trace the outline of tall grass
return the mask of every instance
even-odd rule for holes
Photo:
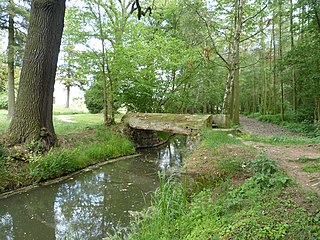
[[[160,175],[160,186],[157,190],[153,195],[152,200],[152,206],[143,213],[143,215],[136,219],[136,222],[133,226],[133,230],[134,229],[128,238],[131,239],[143,240],[158,239],[173,239],[173,236],[179,237],[179,230],[178,225],[174,224],[176,220],[180,218],[186,214],[187,206],[187,191],[186,187],[182,184],[178,182],[172,177],[165,179],[165,175]]]
[[[210,159],[210,161],[218,161],[217,167],[226,172],[226,175],[231,177],[222,178],[215,184],[207,183],[207,187],[199,189],[191,195],[185,194],[191,191],[184,185],[171,180],[165,181],[161,180],[161,185],[154,195],[151,207],[147,210],[133,223],[132,232],[128,235],[128,239],[175,240],[192,240],[197,239],[201,240],[214,239],[320,239],[320,201],[318,197],[307,198],[295,189],[290,178],[284,173],[280,171],[275,161],[262,154],[254,160],[247,159],[239,166],[238,160],[226,159]],[[205,131],[203,137],[203,145],[211,149],[222,148],[226,145],[241,145],[241,141],[223,132]],[[220,165],[219,161],[226,162],[227,166]],[[239,146],[234,149],[239,150]]]
[[[30,158],[30,174],[36,181],[40,181],[52,178],[55,178],[99,162],[125,155],[133,154],[135,151],[133,144],[128,140],[120,136],[105,129],[103,130],[97,130],[96,135],[96,141],[88,144],[70,149],[63,149],[59,151],[51,151],[42,157],[35,155]]]
[[[197,239],[201,240],[214,239],[320,239],[319,198],[305,198],[301,204],[295,200],[300,197],[296,191],[291,191],[288,187],[288,177],[279,172],[273,161],[262,156],[248,164],[253,177],[247,179],[244,183],[236,186],[230,181],[224,181],[215,188],[207,188],[193,195],[186,201],[186,190],[182,184],[169,180],[164,183],[163,179],[160,187],[154,195],[151,207],[134,223],[132,232],[127,239],[152,240],[164,239],[169,240],[192,240]],[[315,205],[319,208],[306,211],[304,204]]]

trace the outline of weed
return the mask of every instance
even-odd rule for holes
[[[290,182],[290,178],[285,174],[281,172],[279,172],[276,163],[273,159],[266,157],[265,154],[260,154],[259,158],[248,162],[248,168],[253,176],[253,181],[255,182],[263,188],[276,186],[281,187],[285,185]]]
[[[311,173],[320,172],[320,163],[314,163],[316,164],[312,164],[305,166],[304,165],[301,169],[305,172]]]
[[[295,161],[303,163],[312,162],[317,162],[318,163],[319,162],[320,164],[320,158],[313,158],[315,159],[311,158],[302,157],[297,160]]]
[[[0,145],[0,162],[1,160],[2,159],[4,158],[7,157],[8,154],[7,149],[6,149]]]

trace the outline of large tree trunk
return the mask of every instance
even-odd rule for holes
[[[7,143],[11,145],[41,139],[47,148],[51,146],[55,143],[55,136],[52,118],[53,91],[59,51],[60,47],[63,28],[65,8],[65,0],[33,0],[31,6],[30,23],[25,52],[21,74],[19,89],[17,99],[15,112],[7,133]]]
[[[15,98],[14,75],[14,23],[14,4],[12,0],[9,0],[9,18],[8,39],[8,119],[11,120],[13,116],[14,112]]]

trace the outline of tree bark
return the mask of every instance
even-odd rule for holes
[[[276,42],[275,25],[275,21],[276,15],[274,11],[273,15],[272,24],[272,36],[273,54],[273,92],[272,90],[273,94],[273,114],[276,114],[277,112],[277,87],[276,89],[277,81],[277,69],[276,62],[277,58],[276,53]]]
[[[291,70],[292,84],[292,98],[293,104],[292,102],[293,108],[293,110],[295,114],[297,110],[297,106],[296,87],[296,81],[295,66],[293,65]],[[294,47],[294,37],[293,20],[293,0],[290,0],[290,33],[291,47],[291,51],[293,51]]]
[[[235,19],[234,34],[231,54],[230,58],[229,67],[228,79],[224,97],[223,108],[223,112],[228,114],[232,113],[230,117],[231,117],[233,124],[239,124],[240,104],[240,45],[240,38],[242,29],[243,21],[243,12],[244,4],[245,0],[235,0]],[[230,95],[231,92],[231,97]]]
[[[33,0],[31,4],[30,23],[21,73],[19,89],[17,99],[15,112],[7,133],[7,144],[12,145],[22,143],[29,143],[33,141],[42,140],[43,145],[49,149],[55,142],[55,136],[52,118],[53,100],[53,94],[56,70],[62,35],[64,22],[65,4],[65,0]]]
[[[69,108],[70,106],[70,85],[66,85],[67,96],[65,108]]]
[[[15,56],[14,49],[14,5],[13,0],[9,0],[9,18],[8,39],[8,119],[11,120],[13,116],[14,112],[15,98],[14,75],[14,54]]]
[[[282,0],[280,0],[279,3],[279,23],[278,21],[279,29],[279,60],[281,61],[283,57],[282,37],[282,13],[283,15],[282,8]],[[280,80],[281,96],[281,120],[284,121],[284,81],[282,76],[280,76]]]

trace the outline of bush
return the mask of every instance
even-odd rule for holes
[[[0,96],[0,109],[7,109],[8,107],[8,98],[6,93],[1,93]]]
[[[95,113],[100,113],[103,109],[103,89],[101,85],[97,83],[94,83],[85,93],[85,102],[86,106],[90,113],[97,114]]]

